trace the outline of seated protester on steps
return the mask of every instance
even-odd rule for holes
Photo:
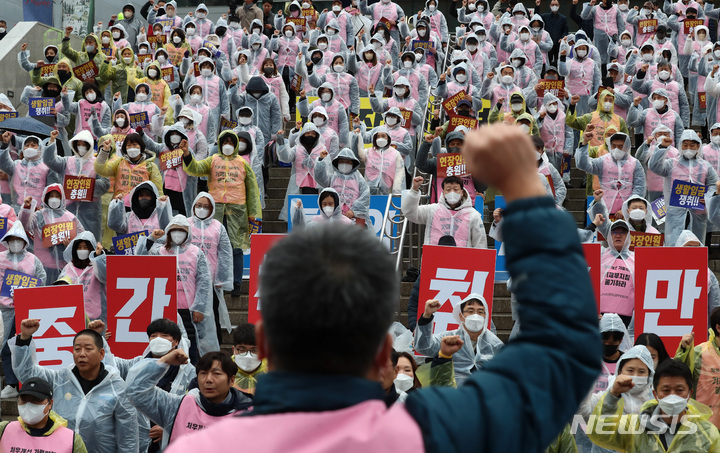
[[[175,394],[164,391],[157,387],[157,383],[163,378],[171,367],[187,364],[190,359],[182,349],[175,349],[156,360],[144,358],[131,368],[127,378],[129,399],[139,412],[155,422],[164,430],[168,444],[183,445],[184,441],[176,440],[219,422],[224,418],[248,410],[252,403],[251,396],[233,388],[237,367],[228,354],[220,351],[208,352],[200,358],[196,366],[197,386],[185,394]]]
[[[255,330],[255,326],[249,323],[245,323],[237,326],[232,332],[233,348],[233,359],[238,368],[235,378],[234,387],[244,393],[254,394],[258,377],[263,374],[267,373],[267,361],[259,359],[257,350]]]
[[[121,377],[126,380],[129,372],[132,367],[145,359],[158,359],[177,349],[185,351],[189,350],[189,342],[187,338],[183,337],[179,326],[175,322],[162,318],[151,321],[146,330],[149,341],[148,347],[142,355],[129,359],[125,359],[114,356],[106,343],[106,353],[103,363],[117,368]],[[156,383],[157,388],[174,395],[184,396],[196,376],[195,367],[188,363],[178,365],[170,365],[166,372]],[[139,420],[139,439],[141,447],[141,451],[150,453],[161,450],[166,447],[169,436],[162,428],[141,413],[137,415]],[[104,333],[106,326],[101,320],[90,321],[88,327],[99,333]]]
[[[62,417],[68,421],[68,428],[81,435],[89,451],[102,453],[127,452],[138,451],[138,427],[137,412],[126,396],[126,385],[115,368],[102,363],[105,353],[102,336],[93,330],[86,329],[77,333],[73,340],[73,355],[74,365],[54,370],[38,365],[34,354],[35,346],[32,336],[41,326],[38,319],[24,319],[21,324],[21,333],[10,341],[13,366],[21,383],[26,383],[29,379],[39,377],[51,383],[54,395],[64,395],[54,403],[54,410]]]
[[[677,360],[670,360],[659,365],[653,378],[653,394],[655,398],[645,403],[638,414],[623,414],[623,404],[619,404],[623,394],[632,390],[636,386],[631,376],[621,376],[616,380],[617,384],[601,398],[594,412],[597,417],[604,417],[603,422],[607,428],[599,429],[599,424],[587,426],[588,436],[593,443],[604,448],[620,451],[632,452],[697,451],[717,451],[720,446],[720,435],[717,428],[709,421],[712,412],[710,408],[691,398],[693,383],[691,371],[685,364]]]
[[[487,248],[487,238],[482,219],[478,211],[472,206],[472,202],[468,192],[463,187],[463,182],[458,176],[451,176],[444,179],[442,185],[443,193],[437,203],[419,206],[420,196],[419,188],[423,181],[422,177],[418,176],[413,181],[412,189],[403,194],[401,202],[401,209],[406,218],[414,223],[426,225],[424,244],[437,245],[443,236],[453,236],[458,247]]]
[[[432,357],[436,356],[440,350],[442,336],[460,335],[464,342],[464,346],[453,357],[458,384],[462,383],[474,370],[479,369],[496,355],[503,346],[502,341],[489,330],[491,314],[483,296],[473,293],[453,307],[452,320],[448,320],[447,313],[439,315],[437,321],[446,324],[454,322],[460,324],[459,329],[432,334],[435,314],[440,308],[440,302],[433,300],[426,301],[424,312],[415,329],[415,349],[418,353]]]
[[[26,381],[19,393],[17,399],[19,417],[17,421],[5,421],[0,424],[0,449],[5,452],[25,451],[25,447],[35,447],[26,451],[59,451],[77,453],[88,453],[82,437],[67,427],[67,421],[53,411],[53,386],[42,378],[31,378]]]

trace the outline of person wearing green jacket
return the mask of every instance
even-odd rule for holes
[[[183,160],[185,172],[192,176],[207,177],[208,191],[216,200],[215,219],[225,225],[233,248],[234,284],[233,295],[239,295],[243,269],[243,253],[250,250],[250,219],[257,221],[262,219],[261,196],[255,175],[249,163],[239,153],[239,148],[249,156],[255,151],[252,149],[254,141],[248,132],[242,131],[238,133],[227,129],[219,135],[217,152],[202,160],[196,160],[189,149],[185,149]]]
[[[125,46],[119,50],[116,64],[108,67],[107,78],[111,83],[111,89],[114,94],[119,93],[123,104],[127,103],[129,87],[128,80],[135,79],[138,66],[136,61],[134,52],[130,46]]]
[[[572,128],[582,132],[586,129],[587,125],[591,124],[595,125],[595,130],[606,130],[609,126],[614,126],[622,133],[629,134],[626,122],[623,118],[614,112],[615,104],[615,98],[614,91],[606,88],[601,91],[598,99],[596,111],[578,117],[576,107],[581,99],[579,95],[572,95],[566,118],[566,124]],[[597,147],[603,144],[602,135],[597,135],[589,142],[590,146]]]
[[[109,65],[106,61],[106,56],[101,50],[102,45],[100,39],[94,34],[88,34],[85,38],[83,44],[84,48],[80,53],[70,47],[70,35],[73,30],[73,27],[65,27],[65,36],[62,41],[61,50],[62,54],[72,62],[74,68],[92,60],[97,67],[97,75],[91,80],[83,80],[86,81],[94,81],[103,91],[110,80],[107,74]]]

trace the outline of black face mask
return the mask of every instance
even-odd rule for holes
[[[308,150],[312,150],[317,142],[318,141],[318,137],[316,136],[302,135],[299,140],[303,147],[307,149]]]
[[[217,36],[222,38],[225,34],[226,33],[226,29],[219,29],[221,30],[216,30],[215,33]]]
[[[275,73],[275,69],[272,67],[263,67],[263,72],[266,77],[268,77]]]
[[[55,55],[47,55],[45,58],[47,63],[51,63],[55,58]]]
[[[59,96],[60,95],[60,91],[56,90],[43,90],[43,97],[50,97],[55,98]]]
[[[138,206],[142,209],[144,210],[147,209],[152,206],[152,199],[139,199],[138,202]]]
[[[471,117],[471,111],[467,109],[460,109],[462,110],[458,110],[458,115],[466,117]]]
[[[62,70],[58,70],[57,73],[58,76],[61,81],[64,80],[68,79],[70,76],[70,75],[69,71]]]
[[[314,65],[315,65],[319,64],[322,60],[322,57],[312,57],[311,60]]]
[[[453,153],[458,154],[461,152],[461,148],[459,147],[448,147],[447,149],[448,153]]]
[[[605,344],[603,346],[603,356],[605,357],[609,357],[615,354],[618,350],[619,345]]]

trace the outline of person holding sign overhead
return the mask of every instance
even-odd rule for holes
[[[57,132],[53,131],[50,137],[54,138],[43,151],[43,161],[52,171],[63,177],[63,187],[66,198],[67,209],[74,213],[85,228],[97,237],[101,237],[102,227],[101,221],[102,215],[101,197],[110,189],[110,183],[108,179],[97,175],[94,168],[95,157],[93,152],[95,141],[89,131],[83,130],[70,140],[69,147],[74,155],[70,157],[61,157],[57,155],[56,144]]]
[[[95,34],[88,34],[85,38],[83,42],[84,47],[82,51],[78,52],[71,48],[70,43],[70,36],[74,27],[66,27],[64,31],[65,35],[62,41],[61,50],[62,54],[68,58],[74,65],[73,69],[81,67],[85,68],[85,64],[92,62],[93,64],[89,65],[80,78],[81,82],[86,82],[90,81],[96,83],[103,92],[105,87],[109,81],[106,74],[109,67],[105,60],[105,56],[101,51],[101,42]]]
[[[2,349],[0,353],[0,361],[4,371],[6,387],[0,393],[0,397],[5,398],[12,397],[17,395],[18,380],[12,368],[10,350],[6,344],[7,340],[15,335],[15,315],[13,297],[13,285],[6,283],[6,279],[11,275],[30,276],[37,279],[38,286],[43,286],[48,279],[42,262],[32,253],[28,249],[30,242],[21,222],[15,222],[3,237],[0,243],[4,246],[5,251],[0,252],[0,277],[2,277],[2,289],[0,289],[0,311],[3,320],[4,334],[2,338]]]

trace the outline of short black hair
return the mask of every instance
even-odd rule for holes
[[[545,145],[543,140],[540,136],[536,135],[531,135],[531,139],[535,148],[538,149],[543,149]]]
[[[195,369],[197,374],[202,371],[207,371],[211,370],[213,363],[216,361],[220,362],[222,371],[228,376],[228,379],[236,375],[238,368],[237,366],[228,353],[224,351],[213,351],[205,354],[199,359]]]
[[[658,355],[658,365],[671,358],[670,357],[667,351],[663,342],[659,336],[653,333],[641,333],[635,342],[635,345],[643,345],[647,347],[652,347],[657,351]]]
[[[394,260],[384,245],[371,233],[354,227],[328,223],[319,227],[295,231],[279,242],[267,253],[260,278],[261,310],[266,339],[276,367],[286,371],[365,376],[370,368],[387,333],[399,304],[399,279]]]
[[[457,184],[461,186],[462,187],[464,187],[464,184],[461,178],[457,176],[450,176],[446,178],[442,182],[441,186],[443,190],[444,189],[446,184]]]
[[[99,333],[94,330],[89,329],[85,329],[80,331],[74,336],[73,341],[73,346],[78,337],[83,336],[89,336],[93,339],[95,344],[98,349],[103,349],[103,337]]]
[[[661,377],[682,377],[686,380],[691,392],[693,389],[693,380],[691,371],[688,366],[679,360],[675,359],[670,359],[659,364],[657,369],[655,370],[655,374],[653,380],[653,387],[657,390]]]
[[[246,345],[256,345],[256,341],[255,326],[250,323],[245,323],[237,326],[232,332],[233,344],[235,346],[243,344]]]
[[[464,310],[465,306],[471,302],[475,302],[480,304],[484,308],[485,305],[483,304],[482,300],[475,298],[473,298],[461,303],[460,310],[462,312]],[[487,312],[486,315],[487,317]]]
[[[179,342],[181,339],[181,331],[179,327],[176,323],[165,318],[159,318],[152,321],[148,326],[146,332],[148,337],[156,333],[161,333],[169,335],[175,340]]]
[[[719,333],[716,327],[720,322],[720,307],[716,307],[711,313],[709,321],[711,327],[716,336],[720,336],[720,331]]]

